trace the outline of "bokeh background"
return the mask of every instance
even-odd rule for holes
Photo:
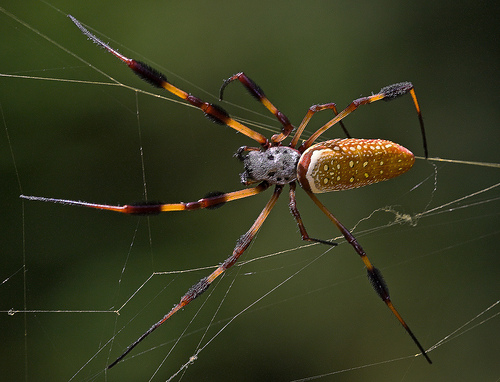
[[[211,211],[168,214],[147,219],[43,203],[21,202],[19,193],[116,204],[144,200],[143,172],[149,199],[173,202],[196,200],[211,190],[238,190],[241,165],[232,155],[238,147],[253,142],[227,128],[212,124],[198,110],[132,90],[137,89],[163,94],[140,81],[115,59],[86,40],[64,15],[71,13],[123,53],[148,62],[165,72],[174,84],[213,103],[223,79],[242,69],[262,87],[270,99],[297,125],[311,104],[335,101],[341,108],[355,98],[396,82],[413,81],[425,118],[431,157],[500,163],[498,120],[498,3],[491,1],[363,1],[183,2],[61,1],[37,1],[2,1],[0,16],[0,73],[31,77],[0,77],[0,102],[4,132],[0,134],[2,201],[0,275],[0,370],[12,380],[166,380],[234,316],[295,273],[289,281],[240,315],[205,347],[182,380],[285,381],[317,376],[323,381],[364,380],[445,381],[498,380],[499,317],[474,325],[499,313],[498,305],[465,328],[470,330],[430,352],[432,367],[420,358],[407,358],[418,350],[371,289],[361,262],[345,242],[326,254],[324,246],[303,247],[284,195],[243,260],[284,252],[235,268],[214,288],[154,333],[125,361],[106,374],[103,367],[165,313],[191,285],[211,270],[188,271],[217,264],[229,255],[237,238],[247,230],[269,197],[270,192]],[[430,348],[500,299],[498,188],[479,194],[419,219],[417,224],[391,225],[394,214],[374,211],[389,206],[409,215],[439,207],[499,183],[499,168],[417,160],[413,170],[396,180],[358,190],[321,196],[321,200],[350,228],[368,216],[354,232],[388,282],[394,302],[424,346]],[[387,103],[378,103],[360,109],[345,121],[354,137],[392,139],[423,156],[418,124],[410,97]],[[236,83],[227,89],[225,106],[232,114],[275,129],[280,125]],[[312,237],[335,238],[337,231],[303,194],[298,194],[301,213]],[[105,86],[110,81],[94,67],[132,88]],[[138,290],[154,271],[186,271],[153,278]],[[308,133],[327,119],[326,113],[312,120]],[[342,136],[335,127],[324,138]],[[119,330],[112,347],[105,345]],[[126,303],[118,316],[111,312]],[[6,314],[11,309],[28,313]],[[145,171],[141,165],[141,141]]]

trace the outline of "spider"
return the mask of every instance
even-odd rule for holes
[[[404,328],[427,361],[433,363],[422,346],[392,303],[387,286],[379,270],[371,263],[362,247],[353,235],[320,201],[315,194],[319,193],[357,188],[398,176],[409,170],[414,162],[414,155],[407,149],[388,140],[351,138],[341,120],[361,106],[380,100],[392,100],[410,92],[419,119],[425,155],[428,156],[423,120],[412,82],[403,82],[384,87],[378,93],[353,100],[344,110],[338,112],[334,103],[318,104],[310,107],[288,145],[281,143],[295,130],[287,117],[272,104],[258,85],[242,72],[236,74],[224,81],[220,89],[220,100],[222,100],[224,89],[232,82],[237,80],[276,117],[282,126],[280,133],[273,135],[270,139],[236,121],[221,107],[204,101],[176,87],[167,80],[166,76],[144,63],[125,57],[92,34],[74,17],[67,15],[85,36],[123,62],[138,76],[155,87],[162,88],[202,110],[207,118],[220,125],[226,125],[256,141],[260,147],[241,146],[235,154],[244,164],[244,172],[240,175],[243,185],[258,185],[228,193],[213,193],[197,201],[186,203],[145,203],[117,206],[43,197],[20,195],[24,199],[48,202],[106,210],[136,215],[153,215],[162,212],[194,210],[219,207],[224,203],[256,195],[274,186],[273,194],[249,230],[239,238],[231,255],[214,271],[194,284],[168,313],[145,332],[122,353],[117,359],[107,366],[108,369],[116,365],[142,341],[177,312],[206,291],[215,279],[233,265],[248,247],[276,203],[285,185],[289,185],[289,209],[299,228],[302,240],[336,246],[334,242],[313,238],[308,235],[296,204],[295,192],[297,183],[339,230],[364,263],[370,283],[376,292]],[[316,112],[332,109],[336,116],[325,124],[299,145],[299,141],[306,126]],[[325,131],[338,122],[348,138],[314,143]]]

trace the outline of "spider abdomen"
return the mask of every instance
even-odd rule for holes
[[[400,175],[407,171],[414,165],[414,154],[402,146],[390,141],[379,139],[359,139],[349,138],[347,139],[336,139],[319,143],[310,147],[302,154],[297,167],[297,178],[302,187],[315,193],[319,193],[351,189],[390,179]]]

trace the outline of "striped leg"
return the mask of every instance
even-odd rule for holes
[[[266,96],[263,90],[252,80],[242,72],[240,72],[225,80],[220,89],[220,100],[223,100],[223,93],[227,85],[235,80],[239,80],[247,89],[253,97],[254,97],[266,107],[269,111],[275,115],[278,120],[282,125],[282,133],[271,136],[271,140],[274,144],[280,142],[286,138],[290,134],[293,129],[293,127],[288,118],[272,104]]]
[[[332,109],[336,116],[338,113],[335,103],[328,103],[326,104],[320,104],[311,106],[303,119],[296,132],[290,144],[290,147],[295,148],[305,128],[314,114],[320,111]],[[338,121],[345,134],[347,138],[351,138],[351,136],[344,125],[343,121]]]
[[[154,215],[162,212],[183,211],[187,211],[208,208],[216,208],[227,202],[233,201],[255,195],[265,190],[270,186],[265,182],[261,182],[258,186],[228,193],[214,193],[213,195],[197,200],[199,201],[184,203],[185,202],[164,204],[158,203],[141,203],[119,206],[92,203],[62,199],[33,196],[20,195],[20,198],[33,201],[50,202],[60,204],[98,209],[137,215]]]
[[[303,151],[312,145],[321,134],[351,113],[356,110],[359,106],[369,104],[376,101],[381,100],[389,101],[408,93],[411,95],[416,109],[419,120],[425,155],[426,159],[428,156],[427,144],[423,120],[415,92],[413,84],[409,82],[403,82],[384,87],[378,93],[371,96],[359,98],[353,101],[342,111],[318,130],[302,144],[301,151]]]
[[[366,268],[368,277],[371,284],[375,291],[391,311],[401,324],[417,346],[421,353],[430,364],[433,364],[426,352],[402,317],[394,306],[389,295],[389,291],[380,271],[372,265],[364,250],[353,235],[349,231],[319,200],[312,192],[305,190],[306,192],[314,202],[321,210],[337,227],[343,235],[346,240],[354,249],[361,258]]]
[[[265,220],[274,206],[282,191],[283,186],[276,186],[273,195],[249,230],[238,240],[232,254],[214,271],[207,277],[203,278],[189,289],[181,298],[179,303],[174,306],[163,318],[156,323],[127,348],[115,361],[108,366],[108,369],[114,366],[128,354],[135,347],[150,334],[165,322],[178,311],[187,305],[205,291],[206,291],[213,281],[233,265],[248,247]]]
[[[272,136],[271,140],[274,144],[280,142],[287,138],[292,131],[293,127],[287,117],[273,105],[265,95],[263,89],[242,72],[240,72],[225,80],[220,90],[220,100],[222,100],[224,90],[228,84],[237,79],[245,86],[252,96],[253,96],[267,108],[270,112],[274,114],[283,127],[281,133]],[[313,115],[319,111],[330,109],[334,111],[335,115],[338,114],[335,103],[326,103],[328,104],[315,105],[311,106],[299,127],[289,147],[295,147],[304,129]],[[347,137],[351,137],[344,125],[342,121],[339,121],[342,128]]]
[[[86,36],[95,43],[109,52],[126,64],[136,74],[145,81],[156,87],[162,88],[166,90],[180,98],[185,100],[194,106],[202,110],[206,116],[214,122],[220,124],[224,124],[253,139],[264,147],[268,147],[269,143],[266,137],[241,124],[229,116],[229,115],[222,107],[204,101],[180,89],[169,83],[166,76],[144,63],[126,57],[115,50],[87,30],[80,22],[70,15],[67,15],[82,32]]]

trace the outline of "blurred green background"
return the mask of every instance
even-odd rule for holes
[[[335,102],[342,108],[353,99],[399,81],[413,81],[424,114],[431,157],[500,163],[498,120],[498,6],[497,2],[433,1],[406,2],[388,1],[159,2],[75,2],[3,1],[0,16],[0,73],[32,78],[0,77],[0,105],[11,143],[2,132],[0,150],[3,209],[0,304],[0,370],[12,380],[166,380],[234,316],[310,262],[314,262],[240,316],[210,342],[184,376],[184,380],[286,381],[322,375],[321,381],[366,380],[444,381],[497,380],[499,375],[499,317],[487,321],[429,353],[435,364],[429,367],[423,359],[404,358],[418,350],[368,284],[361,261],[345,243],[325,254],[322,246],[295,249],[302,244],[284,194],[243,260],[284,252],[231,270],[221,282],[152,335],[124,362],[105,374],[103,367],[164,314],[195,281],[211,272],[207,269],[153,277],[117,314],[104,312],[120,308],[153,272],[186,270],[216,265],[230,254],[237,238],[247,230],[269,197],[270,192],[211,211],[166,214],[148,219],[42,203],[24,202],[18,198],[20,193],[115,204],[144,200],[140,147],[142,142],[148,199],[173,202],[196,200],[211,190],[238,190],[241,165],[232,155],[238,147],[253,142],[228,128],[209,123],[198,110],[123,88],[101,85],[111,81],[77,57],[130,87],[162,94],[139,80],[114,58],[87,41],[64,15],[69,12],[124,54],[148,62],[165,72],[174,84],[213,103],[223,79],[242,69],[264,89],[269,98],[297,125],[313,103]],[[500,299],[498,189],[493,189],[423,217],[416,225],[384,226],[394,220],[394,214],[378,212],[358,226],[354,233],[386,278],[394,303],[426,348],[435,344]],[[438,207],[499,183],[499,169],[473,165],[437,163],[437,177],[432,163],[418,159],[413,169],[401,178],[355,191],[321,195],[321,199],[348,228],[387,204],[408,215]],[[424,154],[412,100],[408,98],[361,108],[345,121],[354,137],[392,139],[420,155]],[[236,83],[226,90],[224,105],[232,114],[277,128],[278,123]],[[298,204],[310,235],[322,238],[337,237],[337,231],[299,190]],[[49,41],[9,16],[8,11],[53,41]],[[328,117],[325,112],[310,123],[309,133]],[[323,138],[342,136],[334,127]],[[474,323],[499,313],[498,306]],[[98,84],[66,82],[59,79],[94,81]],[[7,314],[9,309],[39,312]],[[119,331],[112,348],[105,343]],[[26,264],[26,287],[23,283],[22,265]],[[54,78],[58,81],[39,80],[32,77]]]

